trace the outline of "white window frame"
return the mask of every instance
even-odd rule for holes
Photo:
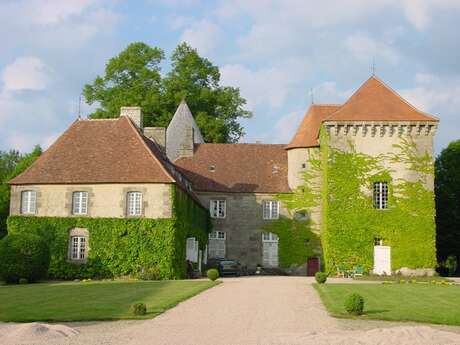
[[[36,207],[37,195],[36,191],[31,190],[21,191],[21,203],[20,208],[21,210],[21,214],[35,214],[36,212]]]
[[[87,215],[88,213],[88,192],[84,191],[76,191],[72,193],[72,214],[77,215]]]
[[[262,232],[262,241],[265,242],[279,242],[279,238],[276,234],[268,232]]]
[[[381,182],[374,182],[373,185],[373,200],[374,208],[379,210],[383,210],[388,208],[388,183],[383,181],[379,181]]]
[[[226,232],[222,231],[211,231],[213,232],[209,233],[209,239],[226,240]]]
[[[264,220],[268,220],[279,219],[279,201],[273,200],[264,200],[262,204],[262,208],[263,218]]]
[[[223,219],[226,218],[226,200],[222,199],[214,199],[210,200],[210,214],[211,218]]]
[[[136,191],[131,191],[127,193],[127,215],[130,216],[142,216],[143,212],[143,197],[142,192]]]
[[[71,236],[70,239],[70,259],[74,261],[82,261],[87,259],[87,237],[85,236],[77,235],[75,236]]]

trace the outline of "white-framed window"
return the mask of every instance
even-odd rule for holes
[[[70,246],[71,244],[70,253],[70,259],[73,260],[86,260],[86,258],[87,240],[85,236],[71,236],[70,239]]]
[[[278,236],[276,234],[267,232],[263,232],[262,234],[262,238],[263,242],[278,242],[279,240]]]
[[[142,193],[140,192],[128,192],[127,195],[127,212],[128,216],[141,216],[142,214]]]
[[[263,203],[263,219],[278,219],[279,217],[279,203],[278,201],[268,200],[264,200]]]
[[[193,237],[191,237],[186,239],[186,260],[188,260],[192,262],[198,262],[199,250],[199,242]]]
[[[225,240],[226,238],[226,233],[222,231],[214,231],[209,234],[209,239],[214,239]]]
[[[83,191],[76,191],[78,192],[73,192],[72,199],[72,213],[75,215],[87,215],[88,211],[88,193]]]
[[[225,218],[226,216],[226,200],[211,200],[210,203],[210,216],[213,218]]]
[[[214,231],[209,234],[209,241],[208,256],[211,258],[224,258],[226,254],[226,233],[222,231]]]
[[[36,195],[37,195],[35,191],[29,191],[31,190],[27,191],[22,191],[21,194],[21,213],[24,214],[35,214],[36,212],[36,199],[37,199]]]
[[[386,182],[374,182],[373,185],[373,198],[374,208],[377,209],[387,209],[388,207],[388,183]]]

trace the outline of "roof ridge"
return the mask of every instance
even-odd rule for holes
[[[407,105],[417,112],[433,119],[439,122],[439,118],[420,110],[406,100],[397,92],[383,81],[383,80],[376,76],[372,75],[349,97],[347,101],[340,106],[340,108],[335,111],[321,122],[325,122],[335,115],[341,111],[345,105],[349,104],[356,96],[359,92],[369,81],[374,79],[381,84],[402,101]]]
[[[128,122],[133,131],[135,132],[136,136],[141,142],[143,146],[147,151],[154,161],[158,163],[163,171],[171,180],[171,182],[176,182],[172,175],[169,172],[164,166],[160,159],[158,159],[158,158],[147,145],[141,134],[133,123],[129,117],[124,116],[119,118],[120,119],[125,118]]]
[[[96,119],[88,118],[84,119],[80,118],[75,121],[86,121],[90,122],[95,121],[93,122],[102,121],[116,121],[122,116],[124,117],[126,116],[122,115],[120,117],[116,118],[94,118]]]

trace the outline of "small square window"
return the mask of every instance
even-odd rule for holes
[[[301,166],[302,169],[305,169],[306,168],[306,164],[304,163],[302,163]]]
[[[210,203],[210,214],[212,218],[225,218],[226,216],[226,200],[211,200]]]

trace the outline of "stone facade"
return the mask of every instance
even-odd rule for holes
[[[213,227],[213,231],[224,231],[226,234],[226,257],[240,260],[242,264],[247,266],[248,270],[254,270],[257,264],[262,264],[262,237],[263,227],[269,224],[272,220],[263,220],[262,203],[265,200],[276,200],[273,194],[252,193],[204,193],[202,192],[197,194],[204,205],[209,206],[211,200],[226,200],[226,217],[222,219],[212,219]],[[287,212],[281,205],[280,212],[280,216],[288,216]]]
[[[170,218],[172,214],[171,191],[169,184],[103,184],[81,185],[11,185],[11,192],[10,215],[21,215],[20,209],[21,195],[21,191],[31,190],[37,192],[36,216],[59,217],[72,217],[72,193],[78,191],[84,191],[88,192],[88,217],[108,217],[121,218],[126,216],[126,195],[128,191],[139,191],[143,193],[143,217],[150,218]]]

